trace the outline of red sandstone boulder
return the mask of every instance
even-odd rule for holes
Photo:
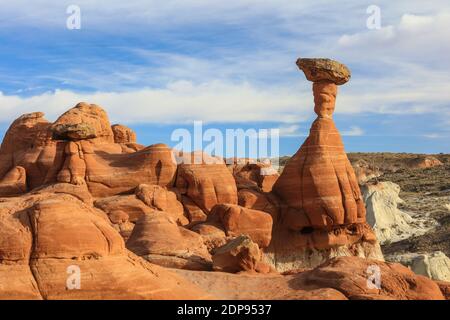
[[[115,195],[121,193],[127,192],[131,193],[141,183],[164,186],[172,186],[174,181],[176,169],[176,165],[170,148],[163,144],[153,145],[133,153],[122,153],[122,149],[120,145],[116,144],[102,144],[98,145],[90,141],[81,141],[79,142],[70,142],[74,146],[66,148],[66,159],[64,167],[58,176],[58,181],[74,183],[85,180],[93,196],[100,197]]]
[[[280,203],[276,196],[270,193],[263,193],[250,189],[241,189],[238,193],[238,202],[240,206],[247,208],[266,212],[271,215],[273,220],[273,224],[277,223],[278,219]]]
[[[111,217],[117,211],[126,213],[129,221],[135,223],[143,216],[148,213],[151,213],[155,211],[155,209],[148,206],[142,201],[134,195],[121,195],[109,197],[102,198],[95,201],[94,205],[106,213]]]
[[[111,126],[111,128],[113,132],[114,140],[115,143],[124,144],[132,143],[136,143],[136,133],[131,129],[123,125],[117,124]]]
[[[175,177],[176,165],[171,149],[161,143],[143,149],[134,144],[132,132],[124,127],[115,127],[116,137],[120,143],[115,143],[115,137],[105,111],[98,106],[81,103],[64,114],[52,125],[54,139],[71,140],[66,143],[64,151],[64,165],[57,177],[57,181],[75,184],[81,184],[86,183],[93,196],[102,197],[114,195],[125,192],[132,192],[140,183],[154,184],[164,186],[172,186]],[[95,135],[90,134],[91,130]],[[85,129],[86,133],[81,129]]]
[[[203,222],[207,220],[207,214],[190,198],[184,195],[180,197],[184,208],[185,214],[188,218],[190,222],[191,223],[195,224],[201,222]]]
[[[222,160],[212,157],[207,157],[202,153],[187,153],[178,158],[179,163],[176,183],[176,187],[180,190],[181,194],[188,196],[193,202],[207,214],[217,204],[224,203],[237,204],[237,188],[233,177]]]
[[[436,281],[442,293],[446,300],[450,300],[450,282],[440,281]]]
[[[224,245],[230,240],[234,238],[233,236],[227,236],[225,231],[219,222],[208,222],[204,223],[195,224],[191,229],[191,230],[201,235],[204,243],[211,254],[215,249]]]
[[[44,184],[55,182],[57,173],[63,162],[63,158],[65,143],[52,140],[52,134],[50,130],[51,123],[44,119],[44,114],[40,112],[24,114],[13,122],[6,133],[0,148],[0,181],[2,181],[4,193],[0,190],[0,196],[4,195],[11,194],[11,183],[13,184],[21,184],[21,178],[26,177],[28,189],[33,189]],[[26,173],[16,171],[18,167],[23,168]],[[20,190],[17,186],[13,186],[14,192]]]
[[[271,215],[265,212],[241,207],[237,205],[225,204],[216,205],[212,210],[210,220],[219,222],[228,236],[233,236],[248,235],[259,247],[264,248],[270,244],[272,232],[272,225],[273,221]]]
[[[94,203],[95,206],[106,213],[114,228],[118,231],[125,241],[129,238],[134,228],[136,222],[139,218],[147,213],[151,213],[155,211],[154,209],[149,207],[134,195],[124,195],[122,196],[115,196],[98,199]]]
[[[58,194],[68,194],[73,196],[79,200],[90,206],[94,206],[94,200],[85,184],[80,185],[76,185],[67,183],[54,183],[52,184],[44,185],[35,189],[31,191],[31,194],[53,193]]]
[[[55,139],[62,140],[76,140],[93,139],[97,137],[96,129],[92,125],[81,122],[83,123],[69,124],[57,124],[52,127],[53,134]]]
[[[232,240],[225,245],[216,249],[212,257],[213,265],[214,270],[234,273],[242,271],[255,271],[257,265],[261,258],[261,253],[257,244],[252,241],[248,236],[242,235]]]
[[[112,229],[103,213],[74,200],[71,196],[63,195],[43,199],[29,209],[28,215],[31,225],[31,229],[37,231],[34,235],[34,241],[33,253],[31,257],[36,259],[43,258],[100,257],[118,254],[124,250],[124,246],[123,241],[119,234]]]
[[[155,211],[155,212],[142,216],[137,222],[130,237],[127,242],[127,248],[138,255],[155,264],[172,268],[178,268],[198,270],[209,270],[211,267],[211,257],[200,235],[185,228],[179,226],[164,213]]]
[[[177,198],[177,194],[173,191],[169,190],[166,188],[156,185],[148,185],[142,184],[137,187],[135,191],[136,197],[146,204],[148,206],[157,210],[166,212],[172,218],[180,225],[185,225],[189,223],[188,219],[184,215],[184,210],[183,205]]]
[[[341,292],[350,299],[361,300],[395,299],[404,300],[428,300],[433,299],[438,300],[445,299],[438,285],[433,281],[423,276],[416,275],[408,268],[396,263],[386,263],[375,260],[363,259],[356,257],[343,257],[334,259],[309,272],[302,273],[299,278],[302,284],[315,287],[326,287],[333,288]],[[374,274],[379,272],[380,280],[377,284]]]
[[[136,222],[144,215],[153,213],[157,211],[163,212],[175,222],[179,225],[184,225],[188,224],[188,220],[184,215],[183,205],[178,201],[175,193],[159,186],[141,184],[136,189],[136,194],[128,195],[121,195],[102,198],[95,201],[94,205],[106,213],[116,229],[117,229],[126,241],[129,238]]]
[[[114,137],[108,117],[105,111],[100,107],[98,105],[81,102],[74,107],[63,114],[53,123],[51,129],[53,132],[55,140],[74,140],[91,139],[98,143],[114,143]]]
[[[279,173],[269,164],[257,162],[257,163],[250,162],[248,163],[242,164],[242,162],[238,162],[231,166],[231,169],[237,185],[238,189],[247,188],[255,189],[259,191],[267,192],[271,191],[274,184],[279,177]]]
[[[51,124],[44,117],[44,113],[40,112],[31,113],[25,114],[21,116],[13,122],[6,133],[0,148],[0,154],[4,155],[11,154],[24,149],[31,149],[36,146],[44,146],[51,138],[51,133],[49,130]]]
[[[315,82],[328,81],[336,84],[341,85],[349,81],[351,76],[351,72],[345,65],[334,60],[323,58],[299,58],[296,63],[300,70],[302,70],[309,81]]]
[[[0,196],[9,196],[18,195],[27,192],[26,177],[26,170],[22,167],[18,166],[13,168],[8,172],[6,174],[0,181]]]

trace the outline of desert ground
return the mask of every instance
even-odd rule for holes
[[[441,251],[450,257],[450,154],[444,154],[427,155],[421,154],[390,153],[348,153],[349,158],[353,163],[361,159],[380,170],[383,174],[376,179],[380,181],[392,181],[401,187],[400,197],[405,202],[399,205],[399,209],[418,216],[430,217],[438,222],[439,226],[420,236],[414,236],[408,239],[394,243],[383,245],[382,249],[385,254],[391,254],[407,252],[424,252]],[[437,159],[443,164],[426,168],[415,167],[414,162],[428,157]]]

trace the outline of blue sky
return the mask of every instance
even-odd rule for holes
[[[190,129],[194,120],[204,121],[207,126],[224,130],[228,128],[281,128],[280,154],[293,154],[303,141],[314,118],[311,85],[294,64],[298,57],[327,57],[336,59],[348,65],[352,71],[352,80],[340,88],[334,120],[343,135],[347,151],[380,151],[434,153],[450,151],[450,4],[446,1],[329,1],[272,1],[240,0],[218,1],[186,0],[153,1],[133,0],[87,1],[83,0],[61,1],[40,0],[32,1],[6,1],[0,0],[0,137],[19,114],[43,110],[49,120],[55,120],[57,116],[80,101],[97,103],[107,110],[113,123],[123,123],[136,130],[139,142],[148,145],[159,141],[174,145],[170,138],[172,131],[180,127]],[[81,30],[66,29],[67,7],[73,3],[81,8]],[[374,4],[381,8],[381,30],[371,30],[366,27],[367,7]]]

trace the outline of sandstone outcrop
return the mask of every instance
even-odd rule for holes
[[[95,201],[94,205],[104,211],[108,216],[114,227],[118,230],[125,240],[129,238],[136,222],[145,215],[157,212],[162,212],[179,225],[187,225],[189,221],[184,214],[183,205],[177,199],[176,193],[165,188],[155,185],[149,185],[141,184],[135,189],[135,194],[129,195],[120,195],[102,198]]]
[[[65,142],[53,140],[50,128],[51,124],[44,118],[44,114],[40,112],[25,114],[14,121],[9,128],[6,133],[0,148],[0,181],[2,181],[0,189],[0,196],[4,196],[11,195],[11,188],[16,194],[21,188],[17,188],[17,184],[21,184],[20,180],[26,178],[27,189],[33,189],[44,184],[55,182],[59,169],[62,165],[64,160],[64,154]],[[25,172],[21,169],[16,169],[20,167],[23,168]],[[11,184],[16,186],[11,187]]]
[[[177,224],[182,225],[187,225],[189,222],[188,218],[184,215],[184,210],[183,205],[179,200],[176,192],[160,186],[156,185],[149,185],[141,184],[136,188],[135,193],[138,199],[145,203],[148,207],[153,208],[157,210],[166,212]]]
[[[79,200],[90,206],[94,206],[94,200],[87,187],[85,184],[77,185],[66,183],[52,183],[54,184],[49,184],[38,187],[29,192],[32,194],[50,193],[59,194],[68,194],[73,196]]]
[[[26,172],[24,168],[19,166],[16,166],[6,173],[4,177],[0,181],[0,194],[4,196],[10,196],[19,195],[27,191],[26,178]]]
[[[257,244],[252,241],[248,236],[242,235],[232,240],[225,245],[216,249],[212,258],[214,270],[234,273],[242,271],[254,271],[261,259],[261,253]]]
[[[223,160],[208,156],[201,153],[188,153],[183,155],[177,160],[179,164],[176,182],[176,186],[182,195],[189,197],[205,214],[208,214],[215,205],[222,203],[237,204],[237,188],[233,176],[226,166]]]
[[[398,185],[388,181],[365,184],[362,188],[364,201],[366,206],[367,216],[367,221],[374,230],[377,236],[378,241],[382,244],[400,241],[412,236],[417,236],[425,233],[435,226],[436,222],[431,219],[426,219],[417,217],[413,217],[409,214],[398,209],[398,205],[404,202],[399,196],[400,188]]]
[[[343,227],[337,227],[328,231],[323,229],[308,229],[301,232],[290,230],[281,224],[274,228],[270,246],[264,250],[263,261],[272,266],[279,272],[316,267],[335,257],[356,256],[383,261],[384,259],[380,246],[377,241],[374,233],[368,225],[351,225]]]
[[[450,300],[450,282],[440,281],[436,281],[442,293],[446,300]]]
[[[180,197],[185,211],[185,215],[189,218],[190,223],[196,223],[203,222],[207,220],[207,215],[192,199],[187,196],[184,195]]]
[[[131,129],[123,125],[117,124],[111,126],[113,132],[114,140],[115,143],[123,144],[136,143],[137,137],[136,138],[136,133]]]
[[[352,300],[390,300],[394,299],[403,300],[443,300],[444,297],[438,285],[434,282],[425,277],[417,275],[407,268],[399,264],[391,263],[386,263],[375,260],[363,259],[356,257],[343,257],[331,260],[312,271],[301,273],[299,277],[300,281],[304,280],[306,285],[332,288],[341,292],[347,297]],[[378,284],[376,280],[377,273],[383,278]]]
[[[163,144],[156,144],[132,153],[122,153],[122,149],[120,145],[112,143],[96,144],[91,141],[86,140],[79,142],[69,142],[66,147],[65,153],[66,159],[63,168],[58,175],[58,181],[77,184],[80,183],[86,183],[93,196],[98,197],[102,197],[115,195],[126,192],[133,192],[136,187],[140,184],[160,185],[164,187],[173,185],[176,171],[176,164],[170,148]]]
[[[208,222],[204,223],[196,224],[191,228],[191,230],[201,235],[204,243],[206,245],[209,252],[213,253],[215,249],[224,245],[230,240],[236,237],[227,235],[223,227],[218,220],[214,222]]]
[[[114,137],[108,117],[105,111],[98,105],[81,102],[74,107],[63,114],[53,123],[51,127],[55,140],[75,140],[92,139],[96,142],[110,143],[114,143]]]
[[[63,194],[42,193],[18,198],[2,199],[0,213],[0,292],[0,299],[166,299],[203,298],[208,295],[185,280],[159,267],[149,264],[127,251],[121,237],[110,225],[104,213],[89,206],[72,196]],[[77,270],[80,277],[79,286],[71,287],[69,280],[70,270]]]
[[[94,202],[95,206],[105,212],[110,218],[113,223],[116,223],[112,217],[116,212],[122,212],[126,213],[127,217],[127,221],[131,222],[136,223],[139,218],[148,213],[151,213],[155,211],[155,209],[148,206],[134,195],[118,195],[116,196],[100,198]]]
[[[438,251],[430,254],[426,253],[408,253],[390,256],[386,257],[389,261],[396,262],[400,263],[410,268],[414,273],[425,276],[429,278],[434,280],[445,281],[450,282],[450,258],[446,256],[443,252]]]
[[[270,244],[272,233],[272,229],[273,221],[271,215],[265,212],[241,207],[237,205],[225,204],[216,205],[212,210],[209,221],[217,222],[219,223],[228,236],[233,236],[248,235],[259,247],[264,248]]]
[[[178,225],[163,212],[156,212],[142,216],[137,222],[130,237],[127,242],[127,248],[136,254],[155,264],[167,267],[197,270],[211,270],[211,257],[200,235]]]
[[[236,182],[238,189],[248,188],[249,189],[253,189],[264,192],[270,192],[279,175],[278,171],[269,163],[236,161],[234,164],[229,166],[232,172]]]
[[[407,268],[399,264],[393,263],[388,263],[356,257],[341,257],[330,260],[325,264],[312,269],[287,275],[271,274],[264,275],[243,273],[235,274],[216,272],[197,272],[186,270],[175,270],[177,274],[187,278],[205,291],[211,293],[222,299],[275,299],[324,300],[428,300],[432,299],[441,300],[445,298],[443,294],[448,288],[449,282],[441,282],[437,283],[425,277],[417,275]],[[378,284],[369,277],[379,270],[383,281]]]
[[[443,164],[440,160],[435,157],[431,156],[427,156],[423,157],[418,157],[410,160],[407,164],[408,167],[412,169],[423,169],[430,168],[438,166],[442,166]]]
[[[6,134],[0,150],[0,195],[10,195],[24,192],[23,180],[26,179],[26,185],[30,190],[51,183],[59,182],[77,185],[86,184],[91,194],[95,197],[113,196],[125,192],[132,192],[141,183],[171,187],[174,183],[177,166],[171,149],[161,143],[144,148],[135,143],[131,131],[123,128],[115,127],[115,136],[105,111],[98,106],[84,103],[80,103],[65,113],[52,124],[43,118],[43,113],[35,113],[23,115],[13,122]]]
[[[238,193],[238,204],[243,207],[269,213],[271,215],[274,225],[278,222],[280,203],[278,199],[274,194],[270,193],[264,193],[256,191],[252,189],[241,189]]]
[[[113,226],[121,235],[125,241],[129,238],[137,221],[146,214],[150,214],[156,210],[148,206],[134,195],[119,195],[117,196],[107,197],[99,199],[94,202],[95,206],[107,214]]]

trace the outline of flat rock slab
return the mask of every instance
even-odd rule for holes
[[[351,74],[350,70],[343,64],[334,60],[329,59],[325,58],[299,58],[296,63],[299,68],[305,73],[306,79],[313,82],[326,81],[330,81],[338,85],[344,84],[350,80]]]

